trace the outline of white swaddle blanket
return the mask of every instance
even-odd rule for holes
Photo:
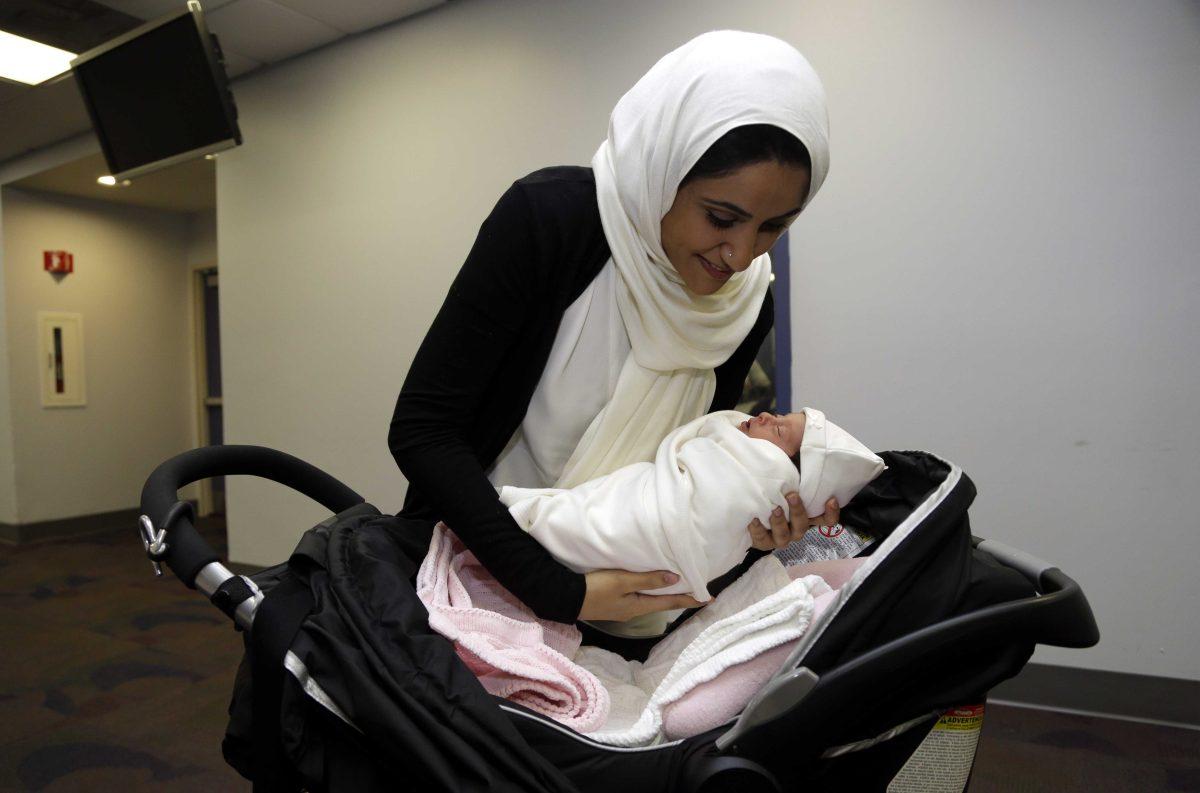
[[[558,560],[577,572],[614,568],[639,572],[669,569],[681,575],[677,584],[653,590],[653,594],[690,593],[701,602],[710,599],[707,583],[741,563],[752,543],[746,527],[756,516],[766,525],[775,505],[787,509],[786,493],[799,490],[800,474],[787,454],[769,441],[747,437],[736,426],[750,417],[737,411],[721,411],[701,417],[674,430],[660,444],[654,462],[634,463],[570,489],[502,487],[499,496],[519,525],[534,536]]]
[[[756,562],[743,576],[726,588],[712,604],[698,612],[655,646],[644,663],[626,660],[612,652],[597,647],[581,646],[573,661],[591,673],[603,684],[610,698],[610,710],[603,726],[587,734],[594,739],[613,746],[640,746],[658,743],[663,737],[663,710],[699,685],[711,681],[727,669],[801,636],[808,628],[814,611],[814,598],[831,591],[827,583],[815,574],[791,580],[781,563],[771,555]]]

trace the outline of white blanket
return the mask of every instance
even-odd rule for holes
[[[748,572],[724,590],[712,604],[704,608],[655,646],[644,664],[628,661],[609,651],[589,646],[580,648],[573,661],[597,677],[610,694],[610,711],[603,726],[587,734],[596,741],[617,746],[653,745],[662,739],[663,709],[699,685],[714,679],[724,670],[798,637],[809,627],[815,598],[831,590],[821,577],[813,575],[792,581],[779,560],[770,555],[758,561]]]
[[[787,454],[769,441],[746,437],[736,425],[750,417],[734,410],[705,415],[671,432],[659,446],[654,462],[636,463],[570,489],[501,487],[500,498],[515,519],[561,562],[577,572],[611,568],[635,571],[669,570],[680,574],[679,583],[651,591],[655,594],[689,593],[700,601],[709,600],[707,583],[741,563],[752,543],[746,527],[756,516],[768,526],[770,511],[776,506],[788,509],[785,494],[799,489],[799,473]]]

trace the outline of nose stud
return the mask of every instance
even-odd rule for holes
[[[732,258],[734,254],[733,255],[733,251],[727,251],[724,255],[728,258]]]

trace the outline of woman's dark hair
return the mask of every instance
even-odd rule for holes
[[[708,148],[680,183],[680,187],[697,178],[712,178],[726,175],[747,165],[763,162],[777,162],[784,165],[802,167],[811,170],[811,160],[808,150],[794,135],[776,126],[765,124],[757,124],[737,127],[726,133]]]

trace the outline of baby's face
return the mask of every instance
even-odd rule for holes
[[[804,413],[792,413],[781,416],[764,412],[751,419],[742,422],[739,426],[742,432],[750,437],[771,441],[791,457],[799,451],[803,438],[806,417]]]

